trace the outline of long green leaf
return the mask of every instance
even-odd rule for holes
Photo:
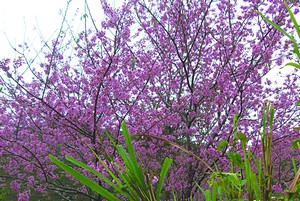
[[[177,201],[177,199],[174,192],[174,188],[172,191],[173,199],[173,201]]]
[[[244,155],[245,172],[246,179],[247,183],[248,193],[249,193],[251,197],[253,192],[252,179],[252,174],[251,167],[249,159],[249,152],[247,155],[246,150],[246,145],[242,145],[242,147]]]
[[[196,184],[198,188],[199,190],[200,188],[201,193],[205,196],[205,200],[208,201],[212,201],[211,196],[211,192],[209,190],[205,190],[205,191],[199,186],[200,185],[196,183]]]
[[[262,118],[263,124],[263,136],[264,138],[267,132],[267,119],[268,115],[269,103],[264,103],[263,109],[262,113],[263,117],[262,116],[263,120]]]
[[[123,160],[128,172],[128,173],[135,174],[135,172],[133,171],[135,168],[131,159],[127,154],[127,153],[123,147],[118,145],[116,148],[117,148],[118,152],[120,155],[122,159]]]
[[[89,166],[77,160],[76,159],[69,156],[64,157],[69,161],[82,168],[92,173],[102,179],[108,184],[120,192],[122,192],[119,187],[114,184],[108,179],[103,175]],[[121,188],[123,187],[122,185]]]
[[[126,183],[128,183],[134,190],[135,194],[139,194],[140,197],[144,196],[143,193],[143,192],[147,192],[148,189],[146,184],[144,181],[144,177],[143,180],[140,180],[140,177],[139,177],[137,172],[143,170],[139,167],[135,167],[131,159],[127,154],[125,150],[122,146],[118,145],[117,148],[120,155],[126,167],[125,174],[123,175],[126,179]]]
[[[294,62],[289,62],[285,64],[286,65],[280,68],[282,68],[286,66],[292,66],[298,69],[300,69],[300,65]]]
[[[130,201],[138,200],[138,196],[134,190],[131,186],[130,181],[126,180],[125,179],[122,175],[121,171],[126,172],[126,171],[121,165],[117,164],[116,165],[118,166],[116,170],[117,171],[119,175],[117,176],[113,173],[101,159],[89,145],[87,143],[87,145],[95,156],[96,156],[99,161],[109,174],[112,178],[118,185],[121,189],[127,189],[125,188],[129,189],[129,191],[123,190],[122,191],[121,193],[127,197]],[[115,146],[118,151],[118,147],[113,140],[108,132],[107,131],[105,132],[108,137],[113,145],[114,146]],[[124,186],[118,177],[119,176],[125,183],[125,185]],[[126,157],[127,155],[124,149]],[[110,157],[110,161],[114,161],[111,159]],[[114,189],[116,190],[120,192],[118,189]]]
[[[258,11],[256,11],[261,17],[274,27],[281,32],[290,39],[294,46],[294,51],[298,58],[299,59],[300,59],[300,55],[299,50],[298,43],[294,37],[289,34],[283,29],[278,25],[266,17],[261,13]]]
[[[76,179],[91,189],[110,201],[121,201],[121,200],[105,189],[97,184],[97,183],[91,180],[79,172],[75,170],[69,166],[65,164],[64,163],[53,156],[51,155],[49,155],[49,159],[54,163],[67,172],[71,175]]]
[[[300,29],[299,24],[298,24],[296,19],[293,13],[287,3],[286,0],[284,0],[285,5],[288,11],[293,23],[296,30],[299,38],[300,38]]]
[[[161,170],[159,179],[156,191],[156,199],[157,201],[160,200],[160,194],[162,190],[162,186],[165,178],[171,165],[173,160],[169,158],[165,158],[163,165]]]
[[[122,124],[122,128],[125,140],[125,142],[127,146],[128,152],[130,156],[130,158],[132,162],[132,166],[130,166],[134,168],[130,169],[134,174],[135,174],[139,184],[141,185],[139,186],[145,190],[145,178],[144,174],[142,170],[138,165],[137,159],[136,156],[135,151],[132,144],[131,138],[130,136],[125,122],[123,123]]]
[[[218,187],[217,183],[214,182],[213,185],[212,189],[212,193],[211,197],[212,201],[217,201],[217,197]]]
[[[140,175],[138,174],[143,175],[142,169],[136,165],[135,167],[134,163],[131,157],[130,158],[124,148],[120,145],[116,145],[114,141],[107,131],[106,134],[110,140],[113,145],[114,146],[115,146],[125,165],[126,169],[124,169],[120,166],[123,172],[120,176],[123,181],[127,184],[127,187],[132,196],[137,200],[143,196],[141,190],[140,192],[140,187],[144,188],[143,189],[142,191],[147,191],[144,180],[141,180],[141,176],[137,176]],[[131,139],[128,140],[126,134],[130,138],[125,122],[123,126],[122,124],[123,133],[126,141],[126,139],[127,139],[126,143],[132,146],[132,144]],[[144,176],[142,176],[143,178],[144,179]]]
[[[300,58],[300,54],[299,50],[298,43],[294,37],[289,34],[283,29],[278,25],[266,17],[261,13],[258,11],[256,11],[261,17],[278,30],[282,32],[282,33],[290,39],[294,46],[294,52],[297,56],[299,60]],[[299,37],[300,37],[300,29],[298,24],[293,13],[292,12],[285,0],[284,0],[286,7],[288,11],[296,29]]]
[[[134,165],[135,166],[137,167],[138,165],[136,156],[132,143],[127,127],[125,122],[123,123],[122,124],[122,128],[125,140],[125,142],[127,146],[128,152],[132,161]]]
[[[129,186],[127,185],[123,185],[119,179],[116,177],[99,157],[97,154],[100,163],[106,167],[105,169],[107,170],[114,180],[119,186],[118,186],[111,182],[111,180],[106,177],[92,168],[81,162],[69,156],[66,156],[66,159],[71,162],[80,167],[85,169],[102,179],[112,187],[113,187],[115,191],[120,193],[120,194],[124,195],[131,201],[135,200],[133,196],[126,191],[125,188]]]
[[[270,106],[270,130],[271,134],[272,132],[274,120],[274,115],[275,113],[274,106]],[[272,138],[272,133],[271,135]]]
[[[289,34],[283,29],[278,25],[269,19],[261,13],[258,11],[256,11],[261,17],[274,27],[278,30],[280,31],[287,37],[295,44],[296,43],[297,45],[297,42],[294,37]]]
[[[99,154],[96,154],[94,150],[87,144],[87,145],[98,160],[105,169],[116,183],[117,183],[118,186],[122,187],[122,183],[118,178],[107,166],[101,159],[98,155]]]

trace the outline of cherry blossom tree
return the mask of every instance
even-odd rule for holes
[[[296,107],[299,91],[296,72],[286,77],[283,86],[276,86],[276,78],[267,77],[272,68],[281,64],[290,45],[282,39],[282,34],[262,19],[255,11],[258,10],[278,24],[288,29],[290,25],[283,2],[279,1],[169,0],[156,1],[136,0],[127,0],[119,7],[110,6],[109,1],[101,0],[101,4],[105,17],[100,24],[95,23],[93,28],[85,30],[77,35],[67,28],[67,23],[63,23],[59,35],[38,55],[42,62],[33,62],[21,52],[17,60],[3,59],[0,63],[1,72],[0,83],[3,87],[0,98],[0,167],[8,174],[0,179],[12,178],[11,188],[27,198],[30,191],[54,190],[64,197],[77,196],[85,196],[91,199],[102,199],[77,183],[71,184],[65,182],[66,176],[48,158],[49,153],[61,158],[67,154],[84,162],[100,171],[104,170],[90,151],[88,145],[104,159],[109,156],[118,158],[114,149],[104,134],[104,129],[108,130],[117,143],[123,143],[120,128],[122,122],[126,121],[130,132],[134,134],[148,134],[174,141],[205,160],[211,166],[217,164],[220,169],[226,171],[229,166],[225,156],[229,147],[220,152],[216,149],[219,142],[224,139],[231,141],[233,134],[232,116],[238,113],[239,129],[245,133],[252,143],[250,147],[260,155],[260,149],[257,141],[261,127],[260,113],[263,103],[271,97],[276,109],[276,120],[274,128],[274,150],[278,150],[274,156],[274,171],[278,173],[278,179],[273,183],[282,184],[293,171],[286,162],[297,154],[289,150],[289,144],[298,133],[291,129],[297,122],[299,111]],[[166,182],[164,199],[171,199],[171,191],[175,190],[176,197],[181,200],[199,196],[195,182],[204,187],[209,170],[204,164],[159,140],[140,137],[133,142],[140,161],[149,173],[156,173],[162,160],[167,156],[174,159],[170,174]],[[24,50],[31,48],[24,44]]]

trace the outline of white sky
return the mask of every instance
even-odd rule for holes
[[[38,49],[41,47],[41,34],[46,41],[51,37],[55,37],[60,26],[63,18],[62,14],[65,10],[67,6],[67,0],[0,0],[0,59],[7,58],[14,58],[18,56],[8,43],[10,42],[12,46],[16,47],[26,41],[30,47],[33,46]],[[72,0],[69,9],[67,17],[67,21],[71,22],[74,17],[74,31],[82,31],[83,23],[80,18],[84,13],[84,6],[85,0]],[[100,0],[87,0],[93,16],[100,28],[100,21],[103,15],[101,9]],[[278,68],[270,73],[270,77],[276,76],[279,68]],[[113,4],[121,4],[122,0],[109,0]],[[292,70],[292,67],[286,67],[285,72]],[[52,36],[54,32],[56,34]],[[77,15],[75,16],[76,11]]]
[[[40,37],[41,33],[45,39],[49,39],[53,33],[59,29],[63,18],[62,14],[63,14],[67,6],[67,0],[0,0],[0,59],[8,57],[13,58],[17,56],[9,44],[9,42],[15,47],[19,44],[25,42],[33,43],[36,48],[39,48]],[[73,18],[75,19],[74,30],[80,30],[80,26],[83,27],[83,22],[80,21],[80,17],[84,14],[84,0],[71,0],[70,6],[67,17],[69,23]],[[100,24],[100,20],[102,16],[100,0],[88,0],[89,5],[94,19]],[[78,14],[75,16],[76,10]]]

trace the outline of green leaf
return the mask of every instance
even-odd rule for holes
[[[274,106],[270,106],[270,131],[272,132],[273,125],[274,119],[274,112],[275,114]]]
[[[297,101],[297,106],[300,106],[300,100]]]
[[[246,179],[242,179],[244,180],[241,180],[241,186],[243,186],[247,183]]]
[[[228,145],[228,141],[226,140],[221,140],[223,141],[219,142],[217,149],[219,151],[223,150],[224,147]]]
[[[296,68],[299,69],[300,69],[300,65],[294,62],[290,62],[286,63],[283,67],[280,68],[283,68],[287,66],[291,66]]]
[[[235,188],[240,190],[241,186],[241,184],[238,178],[238,174],[237,173],[223,172],[222,175],[229,179],[230,184],[232,184]]]
[[[125,122],[123,123],[122,124],[122,128],[125,140],[130,157],[135,167],[138,167],[138,165],[136,156],[132,143],[127,127]]]
[[[92,173],[102,179],[108,184],[116,190],[121,193],[122,193],[124,192],[120,189],[123,188],[123,185],[120,186],[120,188],[114,184],[107,178],[103,175],[89,166],[77,160],[76,159],[69,156],[66,156],[66,159],[71,162],[80,167]]]
[[[138,165],[137,160],[132,143],[131,138],[128,132],[126,125],[126,123],[122,123],[122,128],[129,155],[128,154],[124,148],[120,145],[116,145],[114,141],[107,131],[105,132],[108,137],[112,143],[116,148],[119,154],[124,162],[126,169],[123,169],[123,174],[119,175],[124,182],[128,184],[129,191],[137,200],[137,198],[141,198],[145,196],[145,192],[148,192],[150,190],[147,185],[145,181],[145,176],[143,171],[141,167],[139,166]]]
[[[136,60],[134,59],[132,59],[131,63],[132,61],[132,68],[134,68],[136,63]]]
[[[238,153],[234,153],[236,152],[229,151],[228,154],[228,159],[239,166],[240,168],[242,165],[241,155]]]
[[[278,30],[280,31],[286,36],[294,43],[296,43],[296,41],[294,37],[289,34],[277,24],[272,21],[265,16],[261,13],[258,11],[256,11],[261,17],[274,27]]]
[[[298,24],[296,19],[293,13],[287,3],[286,0],[284,0],[285,5],[288,11],[293,22],[295,28],[297,32],[299,39],[300,37],[300,29],[299,24]]]
[[[88,148],[89,147],[91,151],[95,156],[101,164],[106,170],[115,182],[121,187],[122,187],[122,183],[121,182],[118,178],[117,175],[116,175],[112,172],[110,168],[107,167],[107,166],[95,152],[87,143]],[[111,158],[110,161],[113,161]]]
[[[173,200],[176,201],[177,201],[177,199],[174,192],[174,189],[172,189]]]
[[[166,176],[168,172],[169,168],[171,165],[173,160],[169,158],[165,158],[163,165],[161,170],[159,179],[156,192],[156,200],[160,200],[160,195],[162,188],[163,183]]]
[[[292,163],[294,171],[295,176],[297,173],[297,168],[296,163],[294,158],[292,158]]]
[[[49,157],[50,160],[58,166],[67,172],[71,175],[76,179],[99,194],[105,198],[110,201],[121,201],[121,200],[105,189],[97,184],[97,183],[91,180],[79,172],[75,170],[69,166],[65,164],[61,161],[56,158],[50,154]]]
[[[236,129],[238,122],[238,114],[234,114],[233,124],[235,127]]]
[[[131,171],[135,174],[137,179],[140,186],[140,187],[145,189],[144,187],[145,182],[145,178],[144,174],[142,170],[138,165],[138,164],[134,148],[133,147],[131,139],[125,122],[120,126],[122,126],[123,134],[124,134],[125,142],[127,146],[127,149],[131,160],[127,160],[128,162],[131,161],[130,164],[130,171]],[[125,164],[126,166],[126,163]]]
[[[300,148],[300,139],[299,138],[297,139],[292,141],[292,144],[291,147],[292,145],[291,149],[299,148],[298,149]]]
[[[266,17],[261,13],[258,11],[256,11],[261,17],[274,27],[281,32],[291,40],[293,44],[295,49],[294,48],[296,55],[297,53],[297,55],[300,60],[300,55],[298,45],[298,43],[294,37],[289,34],[283,29],[278,25]],[[288,10],[290,9],[287,6]]]
[[[212,201],[211,194],[212,193],[208,190],[205,190],[205,191],[200,187],[198,183],[195,182],[196,186],[197,184],[198,189],[200,189],[201,193],[205,196],[205,200],[208,201]]]
[[[127,153],[124,148],[120,145],[119,145],[115,148],[117,148],[118,152],[120,155],[122,159],[123,160],[126,167],[128,171],[133,172],[135,172],[132,170],[136,169],[133,164],[131,159],[129,157]],[[132,173],[135,175],[137,174]]]
[[[211,200],[213,201],[217,200],[217,196],[218,186],[215,182],[213,185],[211,196]]]
[[[237,134],[238,139],[243,143],[247,143],[248,141],[248,139],[244,133],[240,132]]]

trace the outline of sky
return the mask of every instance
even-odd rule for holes
[[[67,7],[67,0],[12,0],[0,0],[0,59],[7,58],[16,58],[18,55],[11,46],[16,47],[20,44],[27,42],[29,46],[39,49],[42,45],[40,41],[55,37],[57,34],[63,18],[62,14],[63,14]],[[70,5],[67,17],[67,21],[70,22],[74,19],[73,26],[74,24],[74,30],[78,32],[83,29],[83,21],[79,19],[84,15],[85,0],[70,0]],[[103,15],[101,9],[100,0],[87,0],[93,17],[100,27],[100,22]],[[109,0],[116,6],[118,6],[122,0]],[[270,77],[275,76],[280,68],[278,68],[270,73]],[[292,68],[288,70],[288,66],[285,72],[292,70]]]
[[[32,44],[36,47],[40,45],[41,37],[48,39],[57,32],[61,24],[63,17],[62,15],[67,7],[67,0],[15,0],[0,0],[0,59],[6,58],[8,57],[13,58],[17,56],[14,50],[9,45],[16,47],[25,41]],[[74,29],[76,30],[83,26],[83,22],[80,19],[84,13],[84,0],[71,0],[67,20],[71,22],[74,18]],[[100,0],[88,0],[89,6],[94,19],[100,23],[102,15],[101,9]]]

